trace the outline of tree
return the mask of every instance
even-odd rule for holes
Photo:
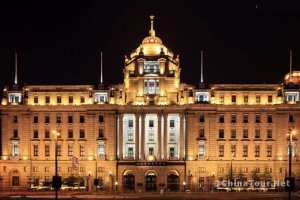
[[[72,173],[72,175],[68,177],[65,179],[63,180],[65,181],[63,181],[65,185],[73,187],[75,186],[75,183],[77,179]]]
[[[260,180],[260,176],[259,178],[257,170],[253,169],[255,170],[252,170],[252,179],[255,181],[259,181]]]

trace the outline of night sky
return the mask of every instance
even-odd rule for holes
[[[124,54],[129,55],[141,42],[143,38],[147,36],[150,26],[149,15],[154,14],[156,35],[161,38],[163,42],[175,55],[179,54],[182,68],[181,82],[196,84],[200,81],[200,50],[204,49],[204,79],[206,83],[280,83],[283,77],[289,70],[289,49],[293,50],[293,70],[300,70],[300,3],[296,1],[266,1],[262,0],[232,1],[198,1],[137,0],[128,1],[120,0],[96,0],[83,1],[71,0],[69,1],[15,1],[1,2],[0,9],[0,87],[13,84],[14,72],[14,52],[18,52],[19,58],[19,82],[30,84],[97,84],[100,76],[100,51],[104,51],[104,81],[106,85],[119,83],[123,83]]]

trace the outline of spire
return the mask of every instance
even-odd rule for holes
[[[154,23],[154,18],[155,16],[154,15],[150,15],[151,28],[149,32],[150,36],[154,36],[155,37]]]
[[[290,83],[292,80],[292,50],[290,50],[290,54],[289,63],[290,70],[289,79]]]
[[[17,72],[18,68],[18,61],[17,54],[15,51],[15,77],[14,84],[17,85],[18,83],[18,76],[17,78],[18,70]]]
[[[103,84],[103,55],[102,57],[103,54],[101,50],[101,71],[100,84]]]
[[[202,85],[203,81],[203,50],[201,50],[201,78],[200,82]]]

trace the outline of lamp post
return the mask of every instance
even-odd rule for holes
[[[289,149],[288,147],[289,151],[289,181],[291,181],[292,179],[291,180],[292,174],[291,175],[292,167],[292,140],[293,134],[296,134],[296,132],[297,131],[293,130],[288,134],[286,135],[289,135],[289,147],[288,145]],[[288,189],[288,199],[291,200],[291,189],[292,188]],[[289,182],[290,187],[291,185],[291,183]]]
[[[115,191],[118,192],[118,181],[115,181]]]
[[[57,161],[58,153],[58,147],[57,142],[58,138],[60,135],[60,133],[56,131],[53,131],[53,132],[55,135],[55,177],[58,177],[58,159]],[[55,199],[57,200],[58,198],[58,189],[56,186],[55,191]]]
[[[183,185],[183,190],[185,193],[186,187],[186,182],[184,180]]]

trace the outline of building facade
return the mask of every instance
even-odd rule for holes
[[[109,191],[156,191],[161,190],[180,191],[187,189],[194,191],[207,191],[213,189],[213,181],[231,179],[252,180],[258,177],[262,180],[282,180],[288,175],[288,154],[289,134],[295,131],[292,142],[292,173],[298,183],[300,178],[299,143],[300,109],[299,103],[300,81],[300,72],[292,72],[286,75],[282,83],[272,84],[207,84],[201,83],[197,86],[180,82],[180,60],[162,42],[156,35],[153,26],[153,16],[151,16],[151,28],[149,34],[142,42],[125,60],[124,83],[106,87],[100,85],[28,85],[21,87],[17,84],[4,88],[2,102],[0,107],[1,131],[0,187],[5,190],[10,189],[27,189],[35,179],[42,183],[50,181],[55,172],[55,145],[57,145],[58,159],[58,174],[64,178],[71,176],[84,177],[87,189],[94,189],[94,178],[99,188]]]

